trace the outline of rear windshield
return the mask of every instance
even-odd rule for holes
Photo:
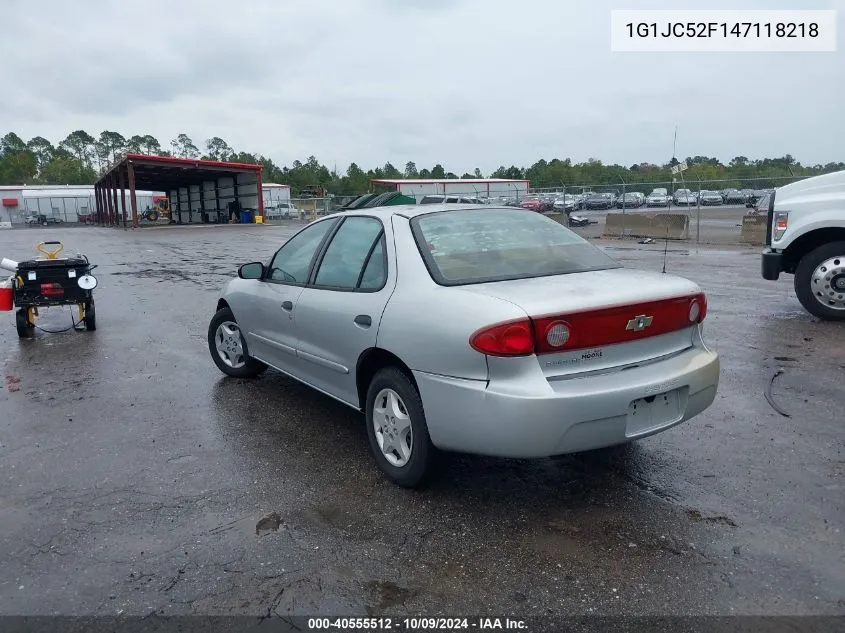
[[[573,273],[618,268],[619,264],[602,251],[562,225],[544,215],[517,209],[494,209],[457,210],[423,215],[412,218],[411,226],[418,247],[434,280],[441,285],[459,285]]]

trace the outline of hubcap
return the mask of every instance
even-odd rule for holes
[[[380,390],[375,400],[373,414],[373,424],[376,440],[381,451],[390,464],[397,467],[404,467],[410,459],[413,447],[413,435],[411,421],[406,408],[399,394],[388,388]]]
[[[237,369],[242,367],[246,364],[246,359],[244,354],[240,330],[237,324],[233,322],[227,321],[220,324],[217,329],[215,335],[215,345],[218,354],[223,363],[232,368]]]
[[[845,253],[844,255],[831,258],[821,263],[813,272],[811,284],[812,291],[817,300],[823,305],[834,310],[845,310]]]

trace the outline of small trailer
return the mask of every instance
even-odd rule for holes
[[[21,262],[11,262],[7,259],[3,259],[3,267],[7,269],[14,267],[11,288],[0,288],[0,309],[10,311],[17,307],[16,318],[17,333],[21,339],[33,337],[39,307],[76,306],[78,313],[78,321],[74,319],[72,328],[78,328],[84,323],[86,331],[96,331],[96,317],[93,291],[98,282],[90,273],[96,266],[91,264],[86,256],[81,254],[72,257],[58,258],[59,253],[64,249],[63,243],[56,241],[40,242],[35,249],[44,256]]]

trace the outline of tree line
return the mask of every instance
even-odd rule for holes
[[[234,149],[223,139],[215,136],[202,143],[203,150],[184,132],[164,146],[150,134],[126,137],[115,131],[103,131],[95,137],[84,130],[75,130],[57,144],[39,135],[26,141],[12,131],[0,138],[0,185],[39,184],[93,184],[98,176],[127,152],[259,164],[263,165],[263,181],[290,184],[293,197],[306,187],[321,186],[331,193],[352,195],[368,191],[373,178],[414,178],[427,179],[485,178],[480,168],[461,173],[449,171],[441,164],[419,169],[414,162],[407,162],[401,170],[390,163],[366,170],[353,163],[342,173],[323,165],[312,155],[304,161],[295,160],[290,166],[278,166],[269,157]],[[555,158],[549,161],[542,159],[527,167],[501,166],[490,174],[491,178],[529,179],[533,188],[592,186],[620,186],[624,183],[664,183],[672,180],[671,168],[680,162],[676,157],[664,164],[640,163],[628,166],[604,163],[595,159],[579,163]],[[711,180],[736,181],[736,186],[754,186],[755,179],[769,179],[776,185],[778,179],[804,177],[845,169],[845,162],[803,165],[787,153],[784,157],[756,159],[738,155],[725,164],[716,158],[703,156],[686,157],[688,168],[683,175],[686,184]]]

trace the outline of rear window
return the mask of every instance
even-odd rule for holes
[[[420,252],[434,280],[440,285],[459,285],[602,270],[621,267],[618,263],[598,248],[557,222],[543,215],[515,209],[467,209],[421,215],[411,219],[411,227]]]

